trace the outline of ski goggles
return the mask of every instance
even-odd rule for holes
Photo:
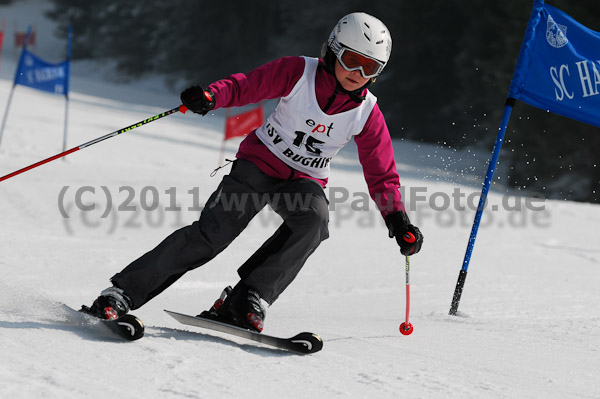
[[[342,49],[337,58],[344,69],[348,71],[360,70],[362,76],[367,79],[377,77],[386,65],[380,61],[374,59],[363,55],[347,48],[342,48]]]

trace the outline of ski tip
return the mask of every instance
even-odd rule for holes
[[[122,336],[128,340],[132,341],[140,339],[144,336],[145,328],[143,322],[138,318],[132,315],[128,314],[121,317],[114,321],[118,326],[121,332]]]
[[[316,334],[308,332],[303,332],[289,339],[290,343],[292,343],[297,351],[304,354],[310,354],[315,353],[319,351],[323,348],[323,341],[320,336]]]

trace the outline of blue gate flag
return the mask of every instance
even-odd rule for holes
[[[530,16],[511,83],[496,141],[483,184],[482,191],[462,266],[454,293],[449,314],[456,315],[463,290],[483,211],[515,100],[520,100],[533,106],[592,125],[600,127],[600,34],[585,27],[560,10],[545,4],[543,0],[534,0],[533,9]]]
[[[59,63],[49,63],[38,57],[24,47],[15,77],[14,84],[18,84],[40,90],[57,94],[61,94],[68,95],[69,85],[69,59]]]
[[[600,34],[582,25],[560,10],[547,4],[542,0],[535,0],[509,91],[508,97],[522,101],[532,106],[596,126],[600,128]]]

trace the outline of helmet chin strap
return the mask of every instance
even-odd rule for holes
[[[365,85],[358,89],[353,91],[349,91],[343,88],[341,84],[337,79],[337,76],[336,78],[337,86],[339,87],[342,92],[348,95],[355,102],[360,103],[365,100],[365,96],[361,95],[362,91],[371,84],[371,80],[369,78],[369,80]]]
[[[353,91],[349,91],[343,88],[340,82],[336,79],[336,87],[333,93],[329,98],[327,103],[323,110],[324,113],[330,108],[339,92],[342,92],[348,95],[354,102],[359,103],[365,100],[365,96],[361,96],[361,92],[372,83],[371,79],[361,88]],[[327,70],[328,74],[331,72]]]

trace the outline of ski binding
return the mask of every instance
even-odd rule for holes
[[[110,330],[126,340],[133,341],[142,338],[144,334],[144,323],[138,318],[131,314],[126,314],[114,320],[108,320],[99,318],[89,313],[86,306],[82,306],[80,312],[91,318],[98,321],[110,329]]]

